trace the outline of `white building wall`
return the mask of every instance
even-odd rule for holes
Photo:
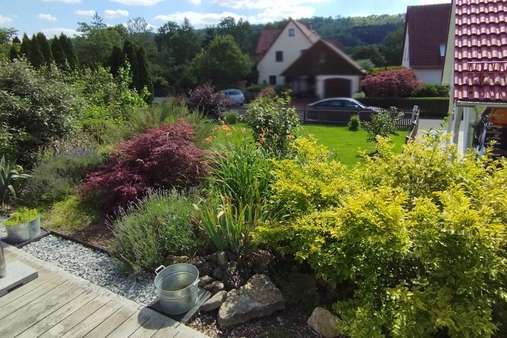
[[[327,75],[320,75],[316,77],[316,95],[321,99],[325,98],[325,81],[328,79],[338,78],[347,79],[351,81],[351,93],[353,94],[358,92],[360,88],[360,76],[347,76]]]
[[[413,69],[415,73],[418,80],[424,83],[429,84],[441,84],[442,82],[442,69]]]
[[[410,68],[410,57],[409,50],[410,52],[409,39],[409,35],[408,26],[406,30],[406,31],[404,47],[402,62],[402,66],[406,68]]]
[[[292,64],[295,60],[299,58],[303,50],[310,48],[312,44],[308,38],[303,33],[292,21],[288,23],[278,38],[271,47],[258,64],[257,67],[259,74],[258,84],[269,84],[269,77],[273,75],[277,76],[277,85],[285,85],[285,79],[280,74]],[[283,62],[276,62],[276,51],[283,51]],[[295,36],[291,37],[289,35],[289,30],[294,28]]]

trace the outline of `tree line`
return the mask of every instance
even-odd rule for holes
[[[126,25],[108,26],[98,14],[91,21],[78,23],[79,35],[69,38],[63,34],[48,40],[43,33],[36,33],[30,38],[24,34],[21,42],[11,30],[0,30],[0,55],[7,41],[7,54],[12,59],[23,56],[27,58],[36,68],[53,63],[64,69],[107,67],[113,75],[117,74],[119,68],[128,63],[132,74],[132,87],[142,91],[145,87],[157,96],[184,93],[198,84],[204,82],[210,82],[218,88],[236,85],[240,82],[257,83],[255,46],[260,33],[265,27],[282,28],[286,21],[275,22],[265,25],[252,25],[248,21],[225,18],[219,24],[202,29],[195,29],[187,19],[183,23],[167,22],[155,31],[142,17],[130,19]],[[403,16],[384,15],[355,18],[321,18],[317,17],[301,20],[325,38],[332,39],[355,59],[360,61],[363,66],[380,67],[400,64],[403,40]]]

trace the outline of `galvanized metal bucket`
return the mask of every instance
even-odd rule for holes
[[[194,265],[182,263],[166,267],[162,265],[155,270],[156,275],[155,284],[160,305],[166,313],[174,315],[180,315],[190,310],[196,303],[198,296],[199,271]]]
[[[40,236],[41,232],[41,226],[40,217],[37,218],[30,222],[13,226],[6,226],[7,231],[9,240],[15,243],[20,243],[28,241]]]
[[[6,263],[5,259],[4,250],[2,245],[0,242],[0,278],[2,278],[6,276]]]

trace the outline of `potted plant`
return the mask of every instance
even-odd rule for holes
[[[5,215],[12,206],[12,203],[17,197],[16,191],[22,181],[30,177],[30,175],[23,173],[23,167],[9,163],[3,155],[0,159],[0,224],[4,219],[3,215]]]
[[[19,243],[28,241],[33,239],[39,236],[41,232],[40,227],[40,216],[36,209],[32,209],[22,208],[10,215],[10,217],[3,223],[7,231],[9,240],[15,243]]]

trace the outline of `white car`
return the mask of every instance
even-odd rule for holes
[[[238,89],[227,89],[222,92],[224,96],[228,98],[230,101],[232,105],[236,105],[240,106],[244,105],[245,101],[245,97],[242,91]]]

